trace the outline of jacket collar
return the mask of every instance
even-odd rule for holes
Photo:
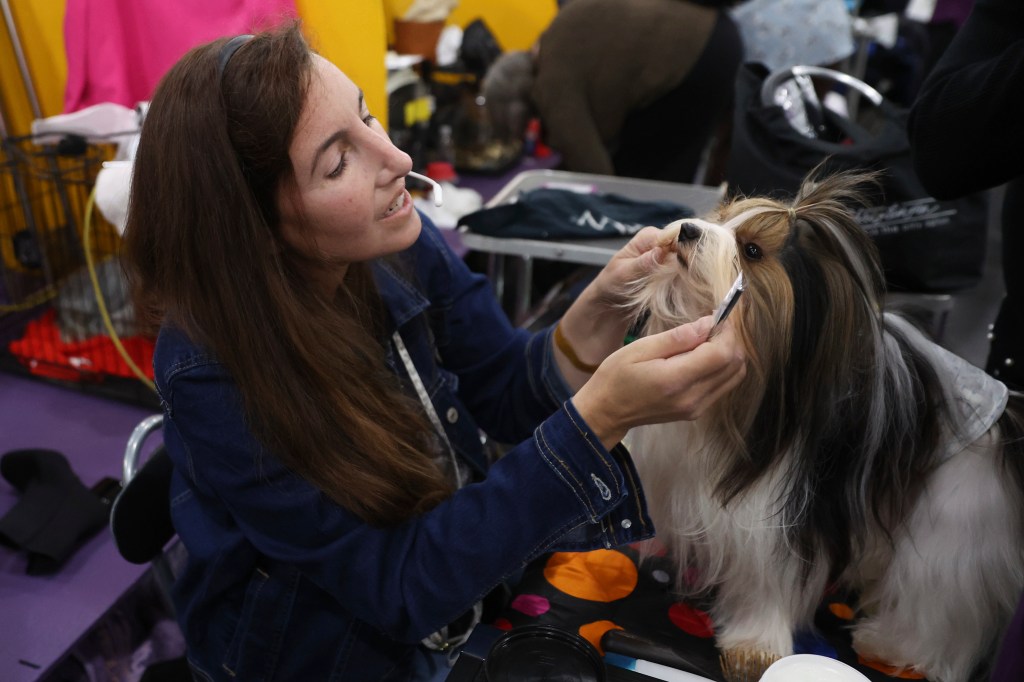
[[[401,327],[427,309],[429,305],[429,301],[417,287],[409,279],[398,272],[392,262],[383,259],[376,261],[373,265],[373,274],[384,304],[391,316],[396,328]]]

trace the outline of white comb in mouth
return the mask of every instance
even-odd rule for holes
[[[433,201],[435,206],[441,207],[443,203],[443,198],[441,185],[429,177],[414,172],[410,172],[406,175],[431,185]]]

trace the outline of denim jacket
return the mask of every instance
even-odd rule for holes
[[[608,453],[575,411],[551,353],[550,329],[533,334],[511,327],[484,277],[473,273],[448,249],[440,233],[425,217],[421,237],[406,253],[412,266],[405,277],[385,263],[375,264],[375,276],[392,324],[397,327],[455,450],[477,479],[425,514],[385,530],[364,523],[260,448],[246,424],[236,386],[218,361],[170,325],[159,333],[154,364],[165,416],[164,441],[175,468],[171,491],[173,522],[189,557],[174,587],[174,603],[198,680],[346,680],[412,679],[407,669],[418,641],[465,612],[502,581],[544,552],[609,547],[649,537],[654,532],[629,454],[620,445]],[[520,443],[491,465],[483,457],[480,430],[499,441]],[[393,370],[402,375],[402,361],[392,361]]]

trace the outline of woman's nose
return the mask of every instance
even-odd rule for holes
[[[387,132],[382,129],[377,131],[380,140],[378,148],[381,155],[382,165],[391,172],[396,175],[404,175],[413,169],[413,163],[410,155],[394,144]]]

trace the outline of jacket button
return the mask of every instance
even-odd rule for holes
[[[449,424],[454,424],[457,422],[459,417],[458,410],[454,407],[449,407],[446,413],[446,417]]]
[[[623,519],[620,524],[623,529],[627,529],[631,528],[632,524],[631,520],[627,519]]]

